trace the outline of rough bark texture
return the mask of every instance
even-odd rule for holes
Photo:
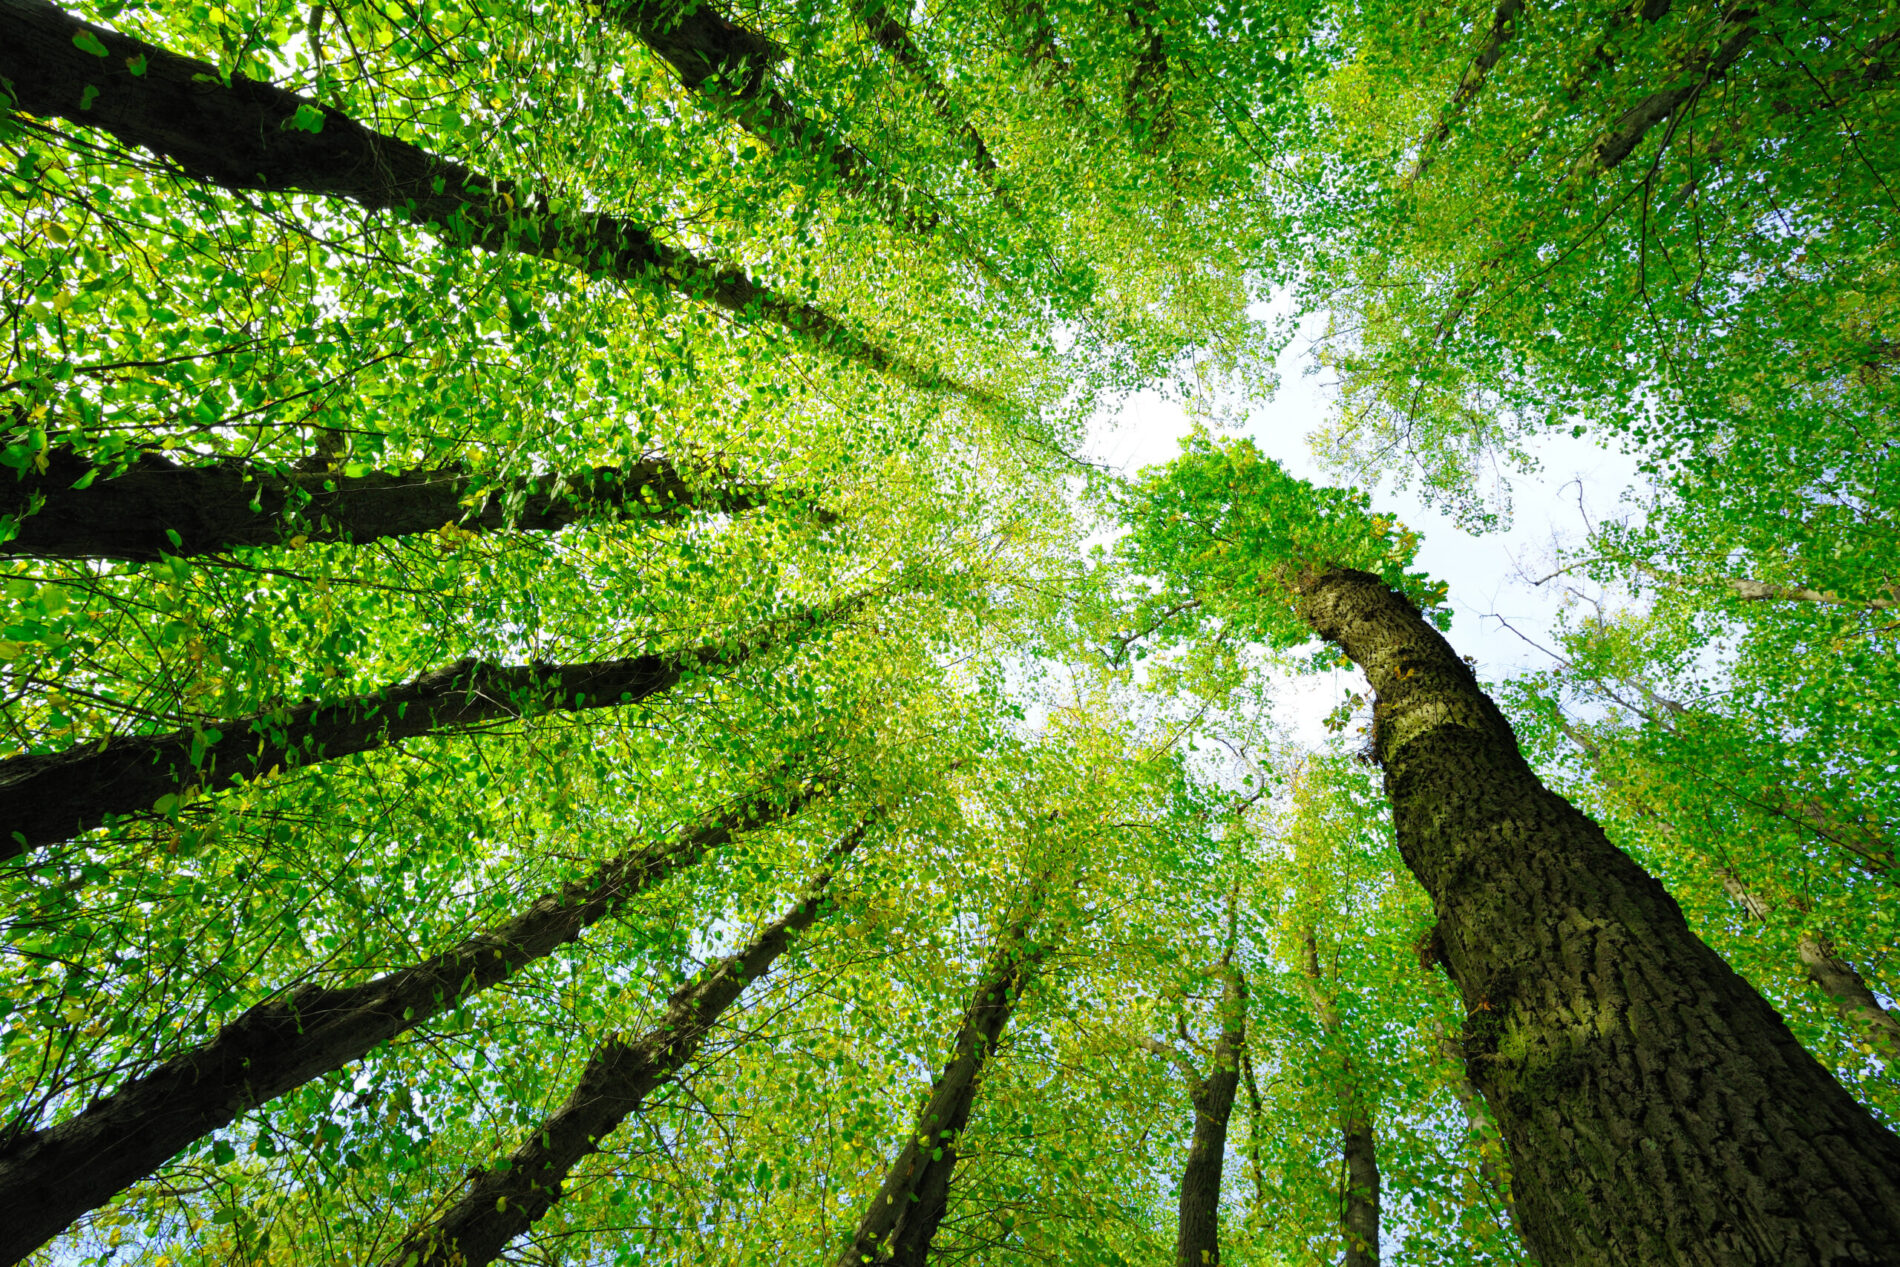
[[[838,618],[862,604],[860,598],[794,617],[744,640],[616,660],[563,665],[504,666],[468,659],[381,691],[340,700],[314,701],[159,735],[122,736],[88,743],[57,753],[20,755],[0,761],[0,860],[76,836],[117,816],[153,810],[163,796],[182,796],[190,787],[210,792],[237,779],[250,780],[408,739],[544,713],[615,707],[662,694],[695,670],[738,664],[795,631]]]
[[[815,306],[777,294],[736,269],[726,268],[656,239],[644,226],[620,216],[553,209],[542,196],[368,127],[328,106],[238,74],[225,82],[213,67],[75,18],[44,0],[0,0],[0,70],[21,110],[104,130],[125,144],[152,150],[195,178],[232,189],[295,191],[345,198],[369,209],[397,210],[459,245],[520,252],[565,263],[601,276],[660,283],[748,318],[763,317],[834,353],[929,390],[956,390],[987,406],[998,400],[852,334],[838,318]],[[106,49],[102,58],[73,43],[76,37]]]
[[[1222,1027],[1204,1076],[1191,1076],[1190,1087],[1195,1123],[1180,1185],[1176,1255],[1176,1267],[1216,1267],[1220,1264],[1219,1209],[1228,1127],[1239,1084],[1241,1055],[1245,1040],[1246,989],[1240,971],[1230,963],[1223,965]]]
[[[594,1051],[566,1102],[532,1131],[499,1168],[472,1171],[465,1195],[437,1220],[409,1234],[391,1257],[392,1267],[483,1267],[497,1258],[509,1242],[526,1231],[559,1200],[566,1176],[629,1116],[639,1111],[646,1097],[697,1054],[707,1034],[751,982],[765,975],[793,938],[816,919],[832,869],[863,837],[856,831],[831,853],[827,866],[793,908],[768,925],[742,950],[718,961],[670,997],[660,1024],[634,1040],[609,1039]]]
[[[1433,899],[1446,966],[1467,1008],[1465,1045],[1472,1081],[1483,1091],[1507,1142],[1522,1236],[1545,1264],[1693,1264],[1720,1267],[1900,1264],[1900,1144],[1802,1048],[1772,1008],[1689,930],[1676,903],[1589,819],[1542,786],[1521,755],[1510,727],[1468,668],[1410,602],[1368,573],[1335,568],[1299,579],[1299,610],[1312,628],[1361,664],[1377,694],[1374,737],[1404,859]]]
[[[957,1161],[957,1140],[968,1121],[984,1067],[1045,949],[1028,941],[1036,910],[1036,903],[998,939],[955,1040],[952,1056],[936,1080],[913,1129],[878,1190],[851,1243],[837,1261],[839,1267],[924,1267],[932,1240],[947,1211],[950,1180]]]
[[[522,478],[471,507],[466,501],[484,482],[458,468],[354,476],[271,469],[236,460],[184,467],[157,453],[142,454],[124,471],[75,489],[74,484],[96,471],[92,460],[61,445],[47,451],[47,470],[29,469],[13,479],[0,472],[0,514],[19,518],[20,531],[0,552],[37,557],[154,561],[165,555],[189,557],[242,547],[280,545],[292,539],[362,543],[455,525],[466,531],[518,530],[553,531],[583,520],[677,521],[696,509],[737,513],[763,505],[767,490],[754,486],[701,491],[690,485],[672,464],[655,458],[625,469],[600,467],[577,475]]]
[[[1332,996],[1325,987],[1313,929],[1305,937],[1302,967],[1310,1000],[1338,1063],[1337,1109],[1341,1132],[1346,1189],[1342,1196],[1341,1228],[1345,1247],[1342,1267],[1380,1267],[1381,1180],[1377,1159],[1377,1144],[1372,1115],[1361,1085],[1341,1015]]]
[[[375,1047],[458,1005],[564,945],[647,887],[748,830],[795,812],[815,793],[808,787],[789,794],[761,793],[659,847],[632,847],[512,918],[411,967],[348,988],[305,987],[247,1010],[206,1043],[175,1056],[64,1122],[23,1135],[0,1148],[0,1231],[0,1263],[15,1264],[87,1211],[102,1205],[192,1143],[227,1125],[249,1109],[363,1057]]]

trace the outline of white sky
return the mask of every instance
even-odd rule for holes
[[[1545,646],[1554,645],[1548,630],[1565,596],[1558,583],[1535,588],[1519,575],[1543,576],[1554,540],[1580,540],[1586,523],[1579,499],[1593,521],[1619,513],[1622,494],[1640,483],[1634,463],[1624,454],[1599,448],[1590,438],[1555,434],[1532,448],[1544,468],[1536,474],[1513,476],[1514,514],[1510,528],[1479,536],[1461,529],[1450,517],[1425,505],[1412,491],[1396,491],[1387,483],[1372,489],[1375,505],[1423,535],[1418,566],[1447,584],[1455,618],[1449,638],[1458,651],[1476,658],[1480,677],[1494,682],[1551,663],[1504,624]],[[1318,483],[1334,483],[1313,461],[1306,437],[1324,422],[1334,404],[1321,378],[1304,375],[1307,339],[1296,338],[1278,363],[1280,386],[1270,399],[1254,404],[1242,432],[1292,473]],[[1148,391],[1134,397],[1095,433],[1089,456],[1131,475],[1143,467],[1172,460],[1191,424],[1181,408]],[[1282,719],[1302,743],[1317,743],[1325,736],[1319,722],[1349,690],[1366,690],[1356,669],[1290,685]]]

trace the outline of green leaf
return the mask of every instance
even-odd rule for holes
[[[102,41],[92,32],[88,30],[81,30],[72,37],[72,44],[82,51],[101,58],[109,56],[109,51]]]

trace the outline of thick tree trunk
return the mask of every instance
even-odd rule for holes
[[[987,406],[998,400],[859,337],[825,310],[778,294],[747,276],[655,239],[644,226],[621,216],[551,209],[544,197],[367,127],[331,107],[238,74],[225,81],[216,68],[77,19],[44,0],[0,0],[0,71],[21,110],[107,131],[123,143],[157,152],[194,177],[235,190],[298,191],[344,198],[370,209],[398,210],[457,245],[528,253],[616,279],[658,282],[746,317],[769,319],[815,345],[928,390],[956,390]]]
[[[503,666],[469,659],[369,695],[306,703],[159,735],[122,736],[88,743],[57,753],[20,755],[0,761],[0,860],[76,836],[117,816],[154,810],[165,797],[182,797],[192,787],[209,792],[236,779],[255,780],[295,766],[304,766],[408,739],[545,713],[617,707],[662,694],[695,670],[738,664],[798,631],[842,617],[865,602],[861,595],[822,610],[799,614],[747,639],[619,660],[560,665]]]
[[[672,994],[659,1024],[635,1040],[610,1039],[595,1050],[563,1106],[544,1120],[499,1168],[472,1171],[466,1193],[441,1217],[409,1234],[389,1260],[394,1267],[482,1267],[495,1260],[510,1241],[530,1229],[560,1198],[566,1176],[629,1116],[639,1111],[646,1097],[697,1054],[708,1033],[749,984],[767,973],[794,936],[814,922],[833,869],[862,839],[862,828],[835,847],[805,896],[790,910],[765,927],[746,948],[711,965],[693,981]]]
[[[585,519],[676,522],[697,509],[737,513],[763,505],[768,491],[753,485],[701,491],[689,484],[672,464],[655,458],[624,469],[601,467],[573,476],[520,477],[472,507],[466,501],[483,481],[458,468],[354,476],[273,469],[235,460],[181,467],[158,453],[141,454],[125,472],[73,487],[96,468],[90,459],[62,445],[49,449],[45,471],[30,467],[13,481],[0,472],[0,514],[18,518],[21,531],[0,553],[49,558],[99,558],[141,562],[214,553],[241,547],[281,545],[293,538],[361,543],[455,526],[468,531],[517,530],[554,531]]]
[[[905,1143],[878,1190],[851,1243],[837,1261],[839,1267],[924,1267],[932,1240],[947,1211],[950,1180],[958,1157],[958,1140],[969,1119],[985,1065],[1046,948],[1028,940],[1040,905],[1033,900],[1021,918],[1000,936],[978,984],[954,1044],[952,1056],[937,1080]]]
[[[508,920],[415,965],[348,988],[306,986],[247,1010],[202,1046],[184,1051],[61,1123],[20,1136],[0,1148],[0,1231],[0,1265],[17,1263],[85,1212],[104,1204],[192,1143],[233,1122],[240,1114],[364,1057],[375,1047],[468,1000],[563,946],[646,888],[746,831],[796,812],[816,792],[808,784],[788,795],[776,791],[758,794],[662,846],[630,848]]]
[[[1192,1078],[1190,1087],[1195,1123],[1179,1192],[1176,1267],[1218,1267],[1221,1262],[1219,1232],[1219,1206],[1229,1124],[1239,1084],[1241,1054],[1245,1041],[1246,988],[1242,974],[1231,963],[1223,964],[1222,1027],[1205,1075]]]
[[[1520,754],[1511,727],[1466,666],[1410,602],[1367,573],[1333,568],[1299,578],[1299,610],[1311,627],[1361,664],[1377,694],[1374,741],[1394,810],[1399,850],[1433,900],[1447,968],[1465,1004],[1468,1065],[1507,1139],[1522,1237],[1545,1264],[1690,1264],[1725,1267],[1900,1263],[1900,1144],[1797,1043],[1775,1010],[1690,932],[1675,902],[1586,817],[1542,786]]]
[[[1381,1181],[1374,1124],[1349,1045],[1350,1041],[1334,999],[1324,986],[1315,931],[1309,927],[1304,940],[1302,966],[1310,1001],[1338,1063],[1337,1108],[1341,1131],[1346,1191],[1342,1194],[1341,1227],[1345,1248],[1342,1267],[1380,1267]]]

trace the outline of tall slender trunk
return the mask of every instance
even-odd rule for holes
[[[586,519],[676,522],[696,510],[740,512],[764,505],[770,492],[759,485],[699,489],[663,458],[646,460],[625,468],[600,467],[568,476],[517,477],[472,506],[468,499],[488,482],[458,467],[356,476],[271,468],[233,459],[200,466],[180,466],[159,453],[142,453],[124,472],[74,486],[97,469],[91,459],[62,444],[48,449],[44,471],[30,465],[15,481],[0,473],[0,514],[19,519],[19,532],[0,552],[47,558],[98,558],[142,562],[215,553],[241,547],[280,545],[292,539],[361,543],[455,526],[467,531],[517,530],[554,531]]]
[[[1125,13],[1136,42],[1134,69],[1124,89],[1125,115],[1141,152],[1152,155],[1166,148],[1175,129],[1165,34],[1161,28],[1159,11],[1154,0],[1132,0]]]
[[[808,156],[846,186],[870,198],[897,228],[923,234],[938,228],[939,216],[913,205],[914,199],[862,152],[833,136],[770,85],[769,68],[784,55],[772,41],[734,22],[706,0],[621,0],[603,5],[603,16],[638,38],[676,71],[685,87],[774,150],[789,147]]]
[[[997,183],[999,168],[987,145],[973,124],[958,108],[950,91],[903,24],[893,17],[884,0],[856,0],[860,15],[870,36],[915,83],[938,115],[962,144],[980,175],[993,187]]]
[[[1222,964],[1221,1030],[1204,1075],[1196,1075],[1190,1066],[1186,1067],[1195,1122],[1179,1192],[1176,1267],[1220,1267],[1219,1210],[1228,1128],[1238,1089],[1245,1037],[1246,987],[1242,973],[1230,961]]]
[[[314,701],[158,735],[123,736],[91,742],[57,753],[20,755],[0,761],[0,860],[73,837],[118,816],[154,810],[165,797],[181,798],[193,786],[209,792],[235,779],[256,780],[286,769],[483,723],[556,712],[616,707],[662,694],[695,670],[739,664],[799,631],[844,617],[866,602],[860,594],[822,609],[800,613],[744,638],[666,653],[579,664],[504,666],[468,659],[407,682],[342,700]]]
[[[1342,1194],[1341,1227],[1345,1248],[1343,1267],[1380,1267],[1381,1180],[1377,1159],[1377,1143],[1372,1115],[1350,1047],[1351,1036],[1347,1034],[1335,1001],[1325,987],[1318,957],[1316,931],[1309,927],[1304,940],[1302,964],[1308,995],[1338,1064],[1337,1109],[1342,1138],[1345,1190]]]
[[[231,189],[298,191],[344,198],[370,209],[399,210],[456,245],[526,253],[573,266],[599,276],[660,283],[748,318],[769,319],[810,343],[928,390],[954,390],[987,407],[1000,401],[859,336],[831,313],[772,291],[745,274],[656,239],[644,226],[622,216],[552,209],[544,197],[368,127],[328,106],[240,74],[224,78],[217,68],[80,20],[44,0],[0,0],[0,70],[20,110],[106,131],[127,145],[150,149],[194,177]]]
[[[1611,171],[1629,156],[1654,127],[1690,105],[1707,87],[1731,68],[1757,34],[1752,22],[1757,12],[1743,3],[1732,4],[1717,35],[1721,42],[1712,50],[1699,52],[1677,69],[1675,77],[1684,81],[1673,87],[1652,92],[1625,112],[1594,146],[1592,165],[1598,173]]]
[[[795,935],[809,926],[820,912],[820,901],[835,868],[863,839],[860,827],[829,852],[825,867],[795,906],[767,925],[745,948],[710,965],[696,979],[672,994],[659,1023],[636,1040],[610,1039],[595,1049],[563,1106],[541,1122],[498,1168],[472,1171],[466,1193],[446,1213],[408,1234],[389,1260],[398,1267],[482,1267],[495,1260],[510,1241],[525,1232],[559,1200],[566,1176],[629,1116],[640,1110],[647,1096],[696,1055],[709,1032],[750,983],[767,973]]]
[[[837,1261],[839,1267],[924,1267],[931,1243],[947,1211],[950,1180],[957,1161],[960,1136],[969,1119],[984,1068],[1046,948],[1029,940],[1040,909],[1040,899],[1032,899],[1018,918],[998,938],[955,1039],[951,1058],[938,1076],[914,1126],[866,1212],[851,1243]]]
[[[1900,1060],[1900,1018],[1880,1002],[1851,963],[1839,954],[1830,936],[1806,927],[1798,931],[1796,952],[1810,981],[1827,996],[1841,1022],[1889,1062]],[[1722,867],[1718,873],[1724,888],[1753,919],[1767,923],[1777,904],[1745,883],[1732,868]],[[1798,911],[1806,909],[1807,904],[1797,899],[1789,904]]]
[[[580,879],[540,898],[522,913],[410,967],[346,988],[306,986],[248,1009],[209,1040],[168,1060],[65,1121],[20,1135],[0,1147],[0,1231],[0,1265],[17,1263],[79,1216],[107,1202],[192,1143],[228,1125],[241,1114],[363,1057],[377,1046],[457,1006],[566,944],[648,887],[746,831],[794,813],[817,792],[809,782],[790,793],[763,791],[661,846],[631,846]]]
[[[1433,130],[1418,146],[1418,157],[1402,183],[1407,186],[1413,184],[1428,170],[1437,146],[1449,137],[1454,123],[1481,90],[1490,71],[1502,57],[1506,45],[1515,35],[1524,0],[1501,0],[1493,15],[1485,44],[1474,57]]]
[[[1900,1263],[1900,1144],[1799,1045],[1775,1010],[1689,930],[1676,903],[1590,820],[1542,785],[1519,752],[1514,733],[1469,669],[1411,603],[1368,572],[1312,570],[1296,580],[1299,612],[1315,632],[1338,645],[1364,669],[1377,694],[1373,747],[1384,768],[1401,854],[1433,900],[1446,966],[1465,1003],[1467,1064],[1507,1139],[1522,1235],[1544,1263],[1690,1264],[1725,1267]]]

